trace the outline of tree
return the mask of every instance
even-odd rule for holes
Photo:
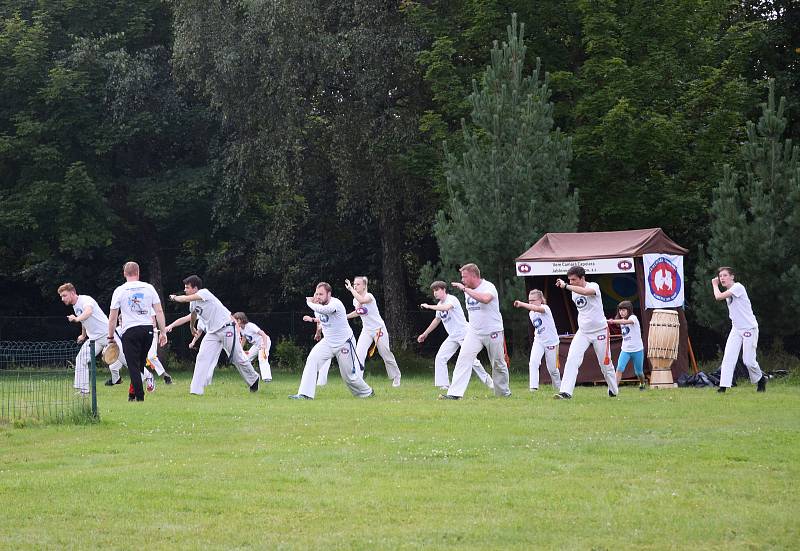
[[[491,51],[491,65],[487,67],[480,85],[474,80],[470,97],[472,127],[462,121],[465,150],[461,157],[449,152],[446,157],[447,198],[444,209],[438,212],[434,229],[440,249],[442,268],[448,271],[468,262],[476,262],[488,279],[495,282],[502,298],[507,290],[518,295],[521,284],[515,276],[514,258],[547,231],[575,231],[577,224],[577,197],[569,188],[571,141],[557,129],[553,130],[553,112],[547,75],[540,79],[541,66],[538,58],[535,71],[524,77],[526,49],[524,42],[524,25],[518,25],[515,13],[507,30],[508,41],[499,46],[496,40]]]
[[[768,100],[762,104],[762,114],[757,123],[747,122],[747,141],[741,148],[740,154],[744,169],[744,183],[739,173],[726,164],[724,175],[715,191],[711,209],[712,218],[708,246],[696,268],[695,301],[697,319],[706,326],[718,328],[728,323],[719,306],[715,304],[709,283],[719,266],[731,266],[745,285],[764,334],[778,337],[797,334],[797,327],[785,321],[794,319],[800,307],[800,291],[797,284],[800,277],[800,245],[797,238],[800,233],[800,147],[783,137],[789,121],[784,115],[786,100],[782,97],[776,108],[774,82],[770,80]]]

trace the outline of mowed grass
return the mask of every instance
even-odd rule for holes
[[[353,399],[335,374],[312,402],[286,399],[297,390],[299,375],[276,374],[276,380],[252,395],[238,375],[229,368],[219,371],[204,397],[188,395],[189,373],[176,373],[174,386],[161,385],[142,403],[127,403],[127,385],[99,388],[100,424],[0,428],[0,548],[406,549],[427,548],[491,549],[795,549],[799,547],[800,474],[800,386],[771,382],[765,395],[746,384],[721,395],[712,390],[684,389],[641,392],[624,386],[618,399],[607,398],[605,387],[578,387],[572,401],[554,401],[548,388],[532,396],[523,377],[512,380],[513,397],[498,400],[474,378],[464,401],[437,401],[431,378],[406,376],[397,390],[375,368],[367,379],[377,392],[373,399]]]

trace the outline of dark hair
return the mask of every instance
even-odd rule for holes
[[[620,309],[626,309],[628,312],[628,317],[633,314],[633,306],[631,301],[625,300],[619,303],[617,307],[616,316],[617,319],[620,319],[620,312],[619,314]]]
[[[722,266],[717,269],[717,273],[718,277],[721,271],[726,271],[732,276],[736,277],[736,273],[734,272],[733,268],[726,266]]]
[[[243,312],[237,312],[232,315],[232,316],[235,320],[240,321],[246,325],[249,321],[245,313]]]
[[[202,280],[199,276],[195,275],[190,275],[183,280],[183,285],[188,285],[194,288],[199,289],[203,288]]]
[[[442,289],[447,289],[447,286],[445,282],[440,280],[438,280],[433,282],[430,286],[431,290]]]
[[[585,278],[586,273],[584,268],[580,266],[573,266],[568,270],[567,275],[567,277],[572,276],[576,276],[580,278]]]
[[[328,293],[332,293],[332,288],[330,284],[326,282],[321,282],[316,285],[316,288],[323,287]]]

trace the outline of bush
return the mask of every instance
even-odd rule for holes
[[[304,349],[296,344],[290,339],[283,338],[279,341],[275,348],[275,356],[277,363],[281,370],[289,372],[301,371],[304,366],[306,353]]]

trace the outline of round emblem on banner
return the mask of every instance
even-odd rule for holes
[[[617,265],[618,269],[622,270],[623,271],[628,271],[632,269],[632,263],[628,260],[620,260]]]
[[[531,266],[528,264],[523,263],[518,265],[518,272],[524,274],[530,273],[532,270]]]
[[[668,303],[673,301],[679,294],[682,287],[682,283],[678,269],[667,257],[658,257],[648,269],[648,283],[650,294],[656,299],[662,302]]]

